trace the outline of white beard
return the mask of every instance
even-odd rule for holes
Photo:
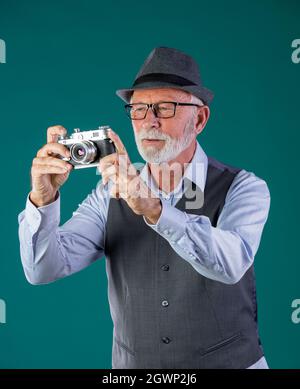
[[[192,117],[188,122],[185,127],[182,135],[179,139],[170,137],[170,136],[163,133],[156,129],[146,130],[142,128],[138,134],[134,133],[137,146],[139,152],[142,157],[146,162],[151,163],[158,163],[167,162],[175,158],[184,150],[190,145],[195,136],[194,125],[194,118]],[[143,146],[142,140],[146,138],[151,139],[159,139],[164,140],[164,145],[161,149],[155,146]]]

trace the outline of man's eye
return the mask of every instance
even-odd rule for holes
[[[158,107],[160,111],[169,111],[174,109],[173,106],[173,105],[166,103],[162,104],[161,103]]]
[[[173,108],[167,107],[159,107],[159,112],[164,113],[168,113],[173,111]]]
[[[131,109],[136,112],[141,112],[145,110],[145,107],[136,107]]]

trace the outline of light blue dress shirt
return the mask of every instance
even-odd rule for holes
[[[190,263],[196,271],[208,278],[229,284],[237,283],[252,264],[259,245],[264,225],[267,219],[270,205],[270,194],[266,183],[251,172],[242,169],[235,177],[227,193],[226,199],[216,227],[212,227],[208,216],[189,214],[174,207],[184,191],[183,179],[171,193],[165,193],[157,188],[146,163],[140,173],[141,177],[156,195],[160,197],[162,204],[162,212],[155,226],[145,222],[159,234],[168,241],[177,254]],[[95,188],[78,207],[69,220],[60,227],[60,192],[53,203],[39,208],[35,207],[27,195],[26,208],[18,215],[19,227],[20,253],[26,279],[33,284],[45,284],[70,275],[83,269],[104,255],[104,247],[109,199],[110,181],[104,186],[101,179]],[[197,146],[192,160],[185,172],[184,176],[195,183],[203,191],[205,187],[208,161],[205,153],[197,141]],[[269,368],[264,356],[248,368]],[[202,165],[203,169],[194,169],[197,164]]]

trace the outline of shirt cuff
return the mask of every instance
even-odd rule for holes
[[[59,226],[60,220],[60,194],[58,190],[55,201],[47,205],[39,207],[36,207],[31,201],[28,194],[26,202],[25,215],[26,220],[29,226],[31,233],[34,234],[40,229],[42,229],[50,232],[55,227]]]
[[[161,199],[162,207],[161,214],[156,224],[151,224],[146,221],[145,216],[144,219],[145,223],[154,230],[172,243],[177,242],[185,236],[186,224],[188,221],[188,217],[186,212],[178,210],[178,209],[171,205],[165,200]]]

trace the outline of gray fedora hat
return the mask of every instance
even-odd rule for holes
[[[166,88],[171,88],[180,89],[190,93],[201,99],[208,106],[214,96],[213,92],[203,86],[202,83],[197,63],[192,57],[174,48],[162,47],[158,47],[153,49],[145,61],[137,75],[131,88],[127,89],[120,89],[116,91],[117,95],[126,102],[129,103],[132,94],[134,90],[143,89]]]

